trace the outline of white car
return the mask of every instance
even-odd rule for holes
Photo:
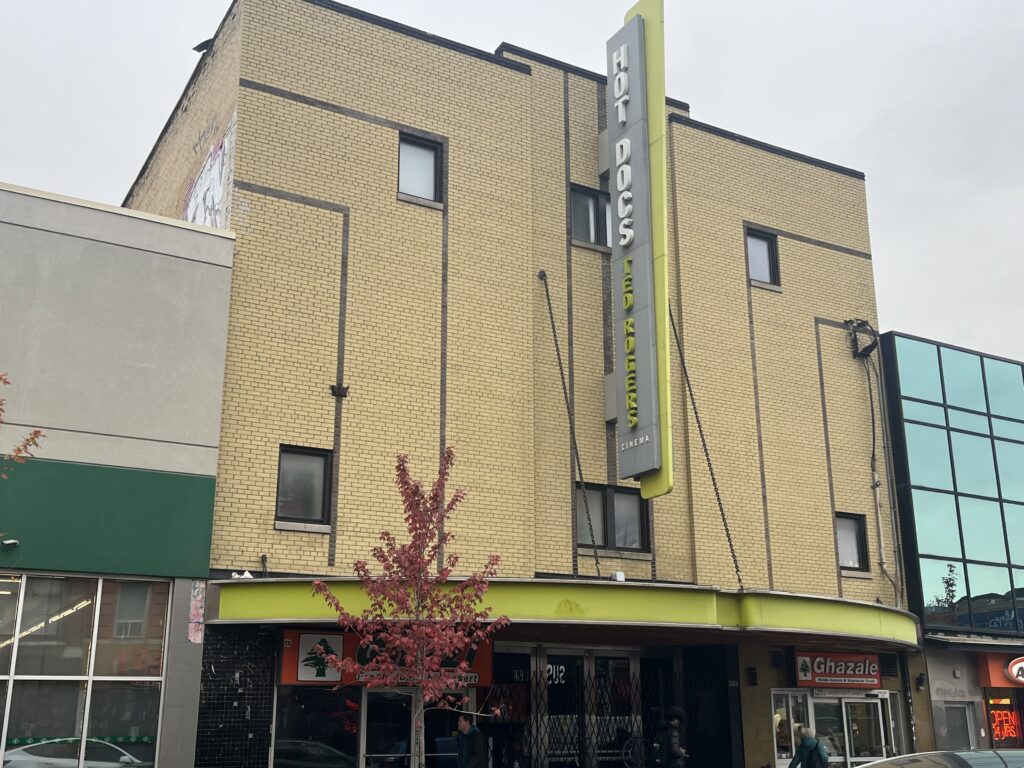
[[[22,747],[5,750],[2,764],[6,768],[77,768],[81,739],[55,739],[40,742]],[[84,768],[122,768],[126,766],[141,768],[152,766],[152,762],[141,761],[117,745],[94,739],[86,739]]]

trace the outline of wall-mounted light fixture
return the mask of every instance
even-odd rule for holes
[[[924,691],[926,684],[926,677],[925,673],[921,672],[916,677],[916,686],[918,691]]]
[[[746,668],[746,673],[747,681],[749,686],[758,686],[758,671],[756,667],[751,666]]]

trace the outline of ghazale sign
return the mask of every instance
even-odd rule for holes
[[[798,652],[796,657],[797,685],[803,687],[831,687],[876,689],[881,687],[881,676],[878,655]]]

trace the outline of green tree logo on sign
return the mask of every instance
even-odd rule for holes
[[[336,655],[336,652],[326,638],[322,638],[308,650],[301,665],[315,669],[315,677],[320,678],[326,678],[328,663],[326,659],[327,655]],[[318,652],[317,647],[322,648],[322,653]]]

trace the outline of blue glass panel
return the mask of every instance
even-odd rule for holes
[[[957,490],[962,493],[968,493],[994,497],[998,497],[991,440],[983,437],[953,432],[951,435]]]
[[[952,490],[952,479],[946,430],[906,423],[905,429],[908,459],[912,484],[942,489]]]
[[[941,403],[942,397],[937,348],[932,344],[896,336],[895,340],[901,393],[903,395]]]
[[[1000,482],[1003,498],[1015,501],[1024,501],[1024,445],[997,440],[995,444],[1000,477]]]
[[[948,412],[949,426],[952,428],[962,429],[989,435],[989,424],[987,416],[960,411],[951,408]]]
[[[997,418],[993,418],[992,423],[992,428],[995,435],[1001,437],[1024,441],[1024,423],[1009,421]]]
[[[979,411],[987,411],[980,358],[976,355],[943,347],[940,351],[942,362],[943,380],[947,404]]]
[[[1020,365],[986,358],[984,364],[990,406],[991,412],[995,415],[1007,416],[1015,418],[1024,418],[1024,379]]]
[[[939,406],[931,405],[911,400],[903,399],[903,413],[904,419],[925,422],[942,426],[946,426],[945,417],[945,409]]]
[[[958,558],[962,556],[955,498],[952,494],[940,493],[914,489],[912,494],[915,524],[919,553],[924,554]]]
[[[960,562],[920,558],[920,565],[923,601],[924,605],[924,624],[929,625],[958,626],[970,626],[970,620],[967,604],[963,566]]]
[[[967,565],[971,599],[971,607],[974,617],[974,626],[979,629],[1004,630],[1013,630],[1016,625],[1008,568],[973,564]]]
[[[998,502],[960,496],[959,502],[965,553],[967,559],[1006,563],[1007,559],[1000,506]]]
[[[1010,555],[1010,561],[1015,564],[1024,566],[1024,505],[1003,502],[1003,511]],[[1024,581],[1019,584],[1024,589]]]

